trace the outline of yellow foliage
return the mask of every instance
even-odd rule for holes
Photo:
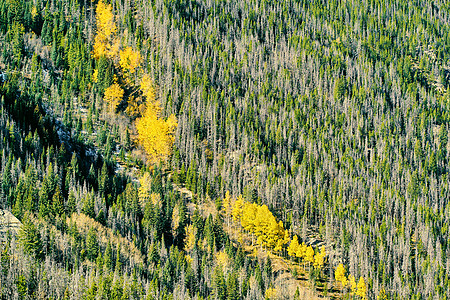
[[[156,113],[151,109],[147,108],[142,118],[138,119],[136,123],[136,128],[138,132],[138,139],[140,143],[144,148],[147,154],[150,163],[153,164],[168,157],[171,152],[172,145],[174,141],[174,132],[177,126],[176,118],[172,115],[166,120],[159,119]]]
[[[277,252],[281,251],[284,245],[286,244],[284,240],[282,239],[278,239],[276,242],[276,247],[275,245],[274,251]]]
[[[140,82],[140,89],[145,97],[146,97],[147,101],[151,103],[155,102],[155,95],[154,91],[153,82],[149,74],[144,74]]]
[[[377,297],[377,300],[387,300],[388,298],[384,289],[381,289]],[[366,297],[364,298],[362,299],[364,299],[368,298]]]
[[[38,15],[36,6],[33,5],[31,12],[31,15],[34,20]]]
[[[326,253],[325,248],[323,245],[321,248],[321,251],[315,254],[314,259],[314,267],[317,268],[322,269],[324,265]]]
[[[265,299],[267,299],[271,300],[272,299],[276,299],[277,291],[275,288],[268,288],[265,293]]]
[[[127,107],[125,111],[130,117],[135,118],[136,118],[143,115],[144,114],[146,109],[146,104],[142,103],[142,99],[141,97],[135,98],[134,96],[130,96],[128,99],[128,103]]]
[[[151,203],[155,206],[158,206],[160,208],[162,207],[161,198],[160,194],[158,193],[152,193],[150,196]]]
[[[349,275],[348,277],[348,281],[350,286],[351,291],[353,294],[356,293],[357,289],[357,286],[355,278],[353,275]]]
[[[345,269],[342,263],[340,264],[339,264],[335,271],[335,277],[336,281],[338,281],[342,283],[343,287],[345,287],[346,286],[348,282],[347,278],[345,274]]]
[[[241,219],[241,224],[244,229],[251,232],[254,232],[255,224],[254,224],[256,217],[257,208],[257,204],[252,203],[244,202]]]
[[[191,251],[194,247],[195,245],[196,227],[194,227],[191,223],[189,226],[188,224],[185,228],[186,235],[184,243],[185,245],[185,249],[187,252]]]
[[[239,221],[241,219],[243,211],[244,203],[242,196],[239,196],[234,203],[232,211],[233,220],[235,221]]]
[[[314,263],[314,248],[313,250],[312,246],[308,246],[306,250],[305,260],[310,263]]]
[[[176,238],[178,234],[178,230],[180,223],[180,208],[178,204],[176,204],[173,209],[172,216],[171,226],[172,230],[172,235]]]
[[[138,189],[138,196],[141,203],[142,204],[144,204],[148,202],[150,198],[151,178],[149,173],[147,172],[145,172],[139,179],[140,185]]]
[[[98,83],[98,69],[95,69],[93,75],[92,74],[92,79],[94,83]]]
[[[104,93],[104,100],[108,105],[111,112],[115,112],[116,109],[118,104],[122,101],[124,93],[124,91],[120,86],[119,84],[115,83],[114,84],[107,88]]]
[[[230,217],[231,213],[232,205],[232,199],[229,191],[227,190],[223,199],[223,211],[226,217]]]
[[[363,277],[360,277],[360,279],[357,285],[357,290],[356,295],[360,296],[363,299],[367,299],[367,288],[364,280]]]
[[[98,59],[102,56],[111,56],[111,51],[113,47],[112,40],[112,36],[116,33],[117,27],[114,21],[114,15],[112,12],[112,5],[106,4],[101,0],[97,4],[96,12],[96,16],[97,34],[94,39],[94,48],[93,53],[94,57]],[[115,44],[118,42],[116,40]]]
[[[322,245],[320,253],[321,253],[321,256],[322,254],[325,258],[326,254],[326,250],[324,245]]]
[[[94,47],[93,54],[94,58],[98,58],[97,59],[103,56],[106,56],[108,52],[107,47],[107,42],[98,35],[94,37],[94,44],[93,49]]]
[[[288,244],[290,241],[289,231],[286,229],[285,230],[283,244]]]
[[[277,222],[275,218],[266,205],[261,206],[254,203],[245,202],[241,199],[237,199],[235,203],[232,214],[235,220],[240,219],[242,227],[246,230],[256,235],[258,244],[262,246],[274,249],[274,251],[278,251],[282,250],[283,246],[289,242],[289,237],[287,232],[287,236],[282,222]]]
[[[114,21],[114,15],[112,12],[112,7],[110,4],[106,4],[101,0],[100,0],[97,5],[96,13],[97,29],[98,33],[108,37],[115,33],[117,29],[117,27]]]
[[[120,65],[123,71],[127,73],[132,74],[135,72],[141,61],[141,56],[139,52],[138,51],[134,51],[131,47],[127,46],[124,50],[120,51]]]
[[[193,260],[191,256],[189,255],[185,255],[186,263],[187,261],[190,265],[191,264]]]
[[[298,239],[297,235],[295,235],[292,240],[288,248],[287,247],[288,255],[294,257],[295,257],[299,247]]]
[[[307,247],[305,243],[304,242],[300,245],[299,245],[296,255],[298,258],[303,259],[306,255]]]
[[[215,256],[217,264],[221,265],[223,268],[227,269],[230,265],[230,260],[227,254],[223,251],[219,251],[215,253]]]
[[[148,74],[144,74],[140,81],[139,86],[140,90],[142,93],[143,97],[132,97],[134,96],[129,97],[126,112],[129,116],[136,118],[144,114],[146,109],[150,109],[159,115],[161,110],[159,101],[155,101],[155,91],[153,86],[153,82]],[[142,102],[146,100],[146,105]]]
[[[119,39],[118,38],[114,38],[116,39],[112,39],[109,43],[106,44],[106,56],[111,59],[113,59],[117,57],[121,44]]]
[[[138,189],[138,196],[141,207],[145,207],[146,204],[150,202],[153,206],[161,208],[162,206],[161,197],[159,193],[150,193],[151,189],[151,178],[149,173],[145,172],[139,179],[140,185]]]

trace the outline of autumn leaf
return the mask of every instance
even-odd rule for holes
[[[108,105],[110,111],[113,112],[115,111],[118,105],[122,100],[123,99],[124,91],[120,86],[119,84],[115,83],[109,87],[105,90],[104,96],[104,100]]]
[[[141,61],[141,56],[139,52],[138,51],[134,51],[132,48],[128,46],[124,50],[120,51],[120,55],[119,53],[120,59],[120,66],[124,72],[125,73],[133,74],[135,72]]]
[[[153,164],[168,157],[170,155],[174,139],[174,132],[177,126],[177,119],[172,115],[166,120],[159,118],[157,113],[152,108],[147,108],[143,117],[137,120],[136,124],[136,128],[138,132],[138,139],[140,143],[144,148],[147,154],[150,163]]]
[[[114,15],[112,12],[112,7],[110,4],[106,4],[101,0],[97,3],[96,12],[96,17],[97,33],[94,39],[93,56],[98,59],[102,56],[107,56],[111,57],[111,50],[115,49],[112,42],[113,35],[117,32],[117,27],[114,21]]]

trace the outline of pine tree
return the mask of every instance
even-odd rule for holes
[[[108,243],[105,252],[103,261],[104,265],[104,267],[107,271],[107,272],[111,271],[113,266],[112,265],[112,249],[111,244],[108,240]]]
[[[226,292],[227,296],[226,298],[227,300],[231,300],[240,299],[239,290],[239,286],[237,274],[234,272],[228,276],[226,284]]]
[[[35,225],[28,216],[25,216],[23,220],[24,220],[23,224],[19,232],[19,239],[20,243],[23,247],[26,253],[37,259],[42,258],[43,254],[43,248],[42,243],[41,236]]]
[[[54,216],[60,216],[65,213],[64,204],[64,200],[61,194],[59,186],[57,186],[54,194],[52,200],[52,212]]]
[[[86,239],[86,246],[87,258],[92,261],[93,261],[97,258],[99,250],[98,240],[97,239],[97,235],[93,227],[91,227],[88,232]]]
[[[227,295],[226,288],[226,284],[223,273],[222,266],[218,265],[214,268],[213,279],[213,284],[215,297],[220,300],[225,300]]]

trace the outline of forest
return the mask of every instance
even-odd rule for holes
[[[447,299],[450,294],[450,177],[450,146],[448,132],[450,125],[450,2],[443,0],[248,0],[0,0],[0,299],[421,299]],[[5,212],[13,214],[21,223],[20,229],[10,229]]]

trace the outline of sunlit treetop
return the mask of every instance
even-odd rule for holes
[[[114,21],[114,15],[112,12],[112,7],[110,4],[106,4],[101,0],[100,0],[97,5],[96,11],[97,31],[98,35],[103,35],[103,37],[108,38],[112,35],[117,32],[117,27]]]
[[[115,83],[109,87],[105,90],[104,97],[104,101],[108,104],[109,110],[114,113],[118,105],[122,101],[124,93],[124,91],[120,86],[119,84]]]
[[[141,56],[139,52],[134,50],[130,47],[129,46],[124,49],[125,50],[120,51],[120,66],[125,74],[126,73],[132,74],[136,71],[140,64],[141,60]]]
[[[136,128],[138,132],[138,138],[140,143],[144,148],[147,154],[149,164],[154,164],[161,160],[166,159],[170,154],[172,150],[172,146],[175,139],[174,132],[177,126],[177,119],[172,115],[166,120],[160,119],[152,109],[147,108],[142,118],[138,119],[136,123]]]
[[[114,20],[114,15],[112,12],[112,7],[110,4],[106,4],[101,0],[97,3],[96,13],[96,17],[97,33],[94,39],[93,54],[95,58],[99,58],[102,56],[112,57],[117,54],[120,44],[117,39],[112,38],[118,29]]]

